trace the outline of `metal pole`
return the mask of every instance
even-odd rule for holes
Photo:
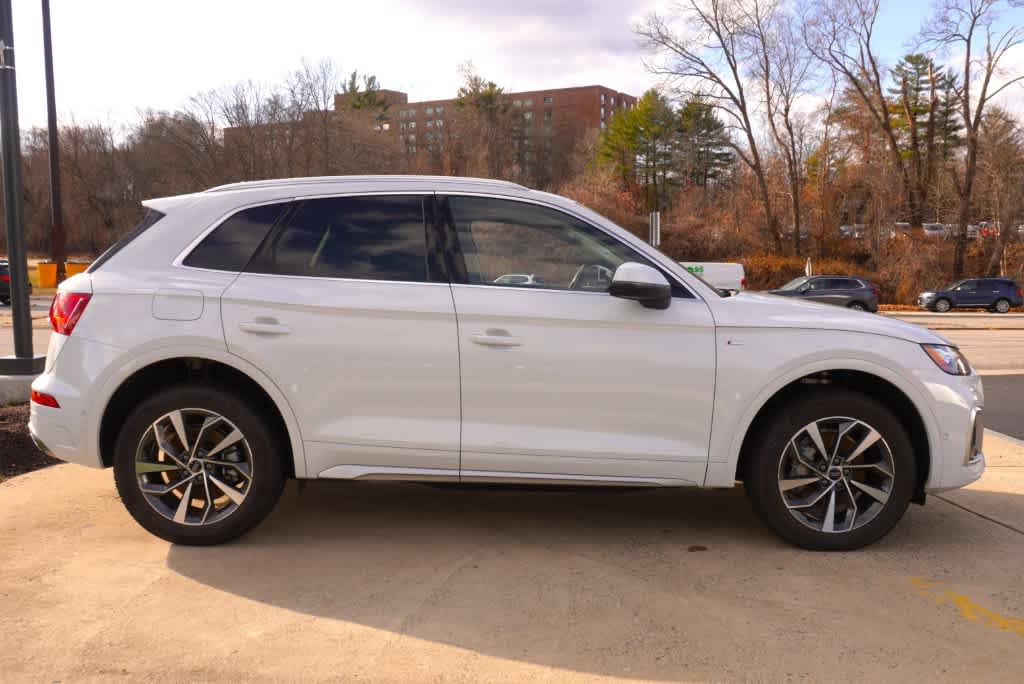
[[[27,286],[28,282],[23,226],[20,139],[16,84],[12,13],[11,0],[0,0],[0,151],[2,155],[3,189],[9,265],[12,314],[15,354],[17,360],[29,359],[28,363],[11,363],[11,369],[24,367],[23,373],[31,372],[33,364],[32,335]]]
[[[42,0],[43,34],[46,94],[47,98],[48,132],[49,163],[50,171],[51,229],[51,241],[52,259],[56,265],[58,284],[65,279],[65,238],[63,222],[60,178],[59,143],[59,132],[57,121],[55,98],[50,16],[50,0]]]

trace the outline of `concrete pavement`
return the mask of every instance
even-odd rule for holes
[[[293,483],[269,520],[238,543],[212,548],[174,547],[143,532],[119,505],[109,473],[65,464],[0,483],[0,624],[0,669],[6,681],[144,680],[151,681],[479,681],[718,680],[1014,681],[1024,666],[1024,535],[999,521],[1021,522],[1024,475],[1018,446],[989,439],[989,450],[1008,449],[1008,460],[966,491],[931,498],[926,507],[912,506],[901,525],[885,540],[861,552],[829,554],[800,551],[781,542],[756,521],[740,491],[528,491],[513,489],[441,489],[409,484],[312,482],[302,494]]]

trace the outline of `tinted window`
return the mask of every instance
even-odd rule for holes
[[[287,204],[274,204],[245,209],[228,218],[204,238],[202,242],[187,256],[183,263],[187,266],[228,271],[240,271],[244,269],[260,244],[288,206]]]
[[[851,279],[840,279],[838,282],[838,289],[858,289],[863,287],[859,281]]]
[[[830,280],[823,278],[816,279],[812,279],[808,284],[808,289],[814,291],[818,291],[823,290],[830,289]]]
[[[466,262],[469,283],[515,287],[596,291],[607,291],[616,267],[627,261],[645,261],[632,250],[607,234],[567,214],[541,206],[508,200],[456,196],[449,199],[461,250]]]
[[[288,275],[423,282],[427,280],[427,250],[422,198],[418,196],[377,196],[371,197],[347,197],[307,200],[298,207],[282,229],[266,243],[247,271]]]
[[[969,280],[964,282],[956,289],[960,291],[965,291],[972,292],[977,290],[977,281]]]
[[[103,264],[146,230],[158,222],[158,221],[166,215],[153,209],[147,209],[141,221],[130,231],[124,236],[118,240],[99,256],[86,270],[87,273],[92,273],[99,269]]]

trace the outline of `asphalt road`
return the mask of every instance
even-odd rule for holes
[[[1024,374],[1015,374],[1011,375],[988,375],[983,378],[985,401],[984,421],[987,428],[1024,440]]]

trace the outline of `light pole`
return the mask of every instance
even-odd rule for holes
[[[0,375],[23,375],[40,373],[46,358],[33,356],[31,323],[28,294],[28,278],[23,229],[20,134],[18,116],[11,0],[0,0],[0,152],[2,156],[3,186],[10,280],[10,286],[15,355],[0,358]]]
[[[65,279],[65,238],[63,222],[60,178],[59,143],[59,133],[56,114],[49,0],[42,0],[43,33],[46,93],[47,101],[49,161],[50,173],[51,224],[51,241],[52,259],[56,265],[57,279],[58,284]]]

